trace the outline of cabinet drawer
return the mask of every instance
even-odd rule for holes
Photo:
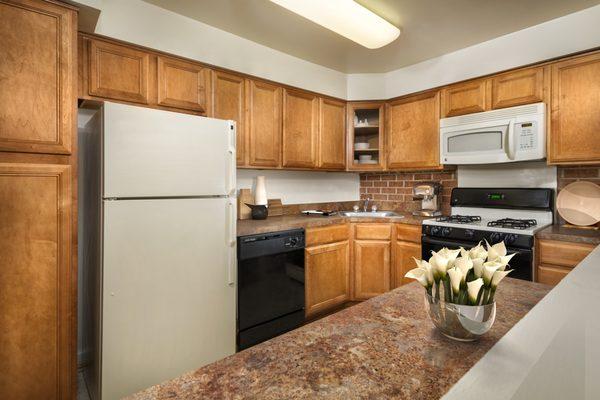
[[[355,229],[355,238],[361,240],[391,240],[391,224],[375,223],[377,224],[356,224]]]
[[[550,285],[555,285],[559,283],[571,270],[571,268],[545,265],[539,265],[537,268],[537,282]]]
[[[338,224],[340,225],[327,226],[323,227],[311,228],[306,230],[306,247],[323,244],[344,241],[349,239],[349,228],[348,224]]]
[[[396,224],[396,236],[397,240],[406,241],[417,243],[421,243],[421,237],[422,227],[419,225]]]
[[[549,240],[539,240],[539,257],[541,264],[547,264],[558,265],[566,267],[574,267],[582,260],[593,250],[594,246],[589,244],[572,243]]]

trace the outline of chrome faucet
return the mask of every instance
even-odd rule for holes
[[[363,211],[366,212],[368,211],[368,205],[371,200],[368,196],[364,201],[363,206]]]

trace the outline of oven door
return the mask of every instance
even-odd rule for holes
[[[533,251],[530,249],[523,249],[507,247],[508,254],[517,253],[511,260],[508,269],[514,270],[507,276],[514,278],[530,281],[533,281]],[[450,240],[448,239],[440,239],[423,236],[421,241],[422,249],[422,258],[428,261],[431,256],[431,251],[438,251],[445,247],[452,249],[457,249],[460,247],[467,249],[472,248],[478,244],[475,242]]]
[[[515,160],[515,146],[514,127],[515,121],[511,119],[506,119],[442,128],[440,132],[441,140],[440,147],[442,164],[482,164],[511,162]]]

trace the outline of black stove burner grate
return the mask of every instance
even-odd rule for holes
[[[436,218],[437,223],[438,222],[447,222],[461,224],[466,224],[471,223],[478,222],[482,221],[480,216],[470,216],[456,215],[452,215],[450,216],[444,216]]]
[[[537,225],[537,221],[534,219],[519,219],[506,218],[488,222],[487,226],[493,227],[497,227],[519,229],[527,229],[533,227]]]

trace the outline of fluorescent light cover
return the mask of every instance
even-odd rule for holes
[[[379,48],[395,40],[400,34],[400,29],[394,26],[379,16],[352,0],[270,0],[273,2],[320,25],[341,35],[369,49]]]

